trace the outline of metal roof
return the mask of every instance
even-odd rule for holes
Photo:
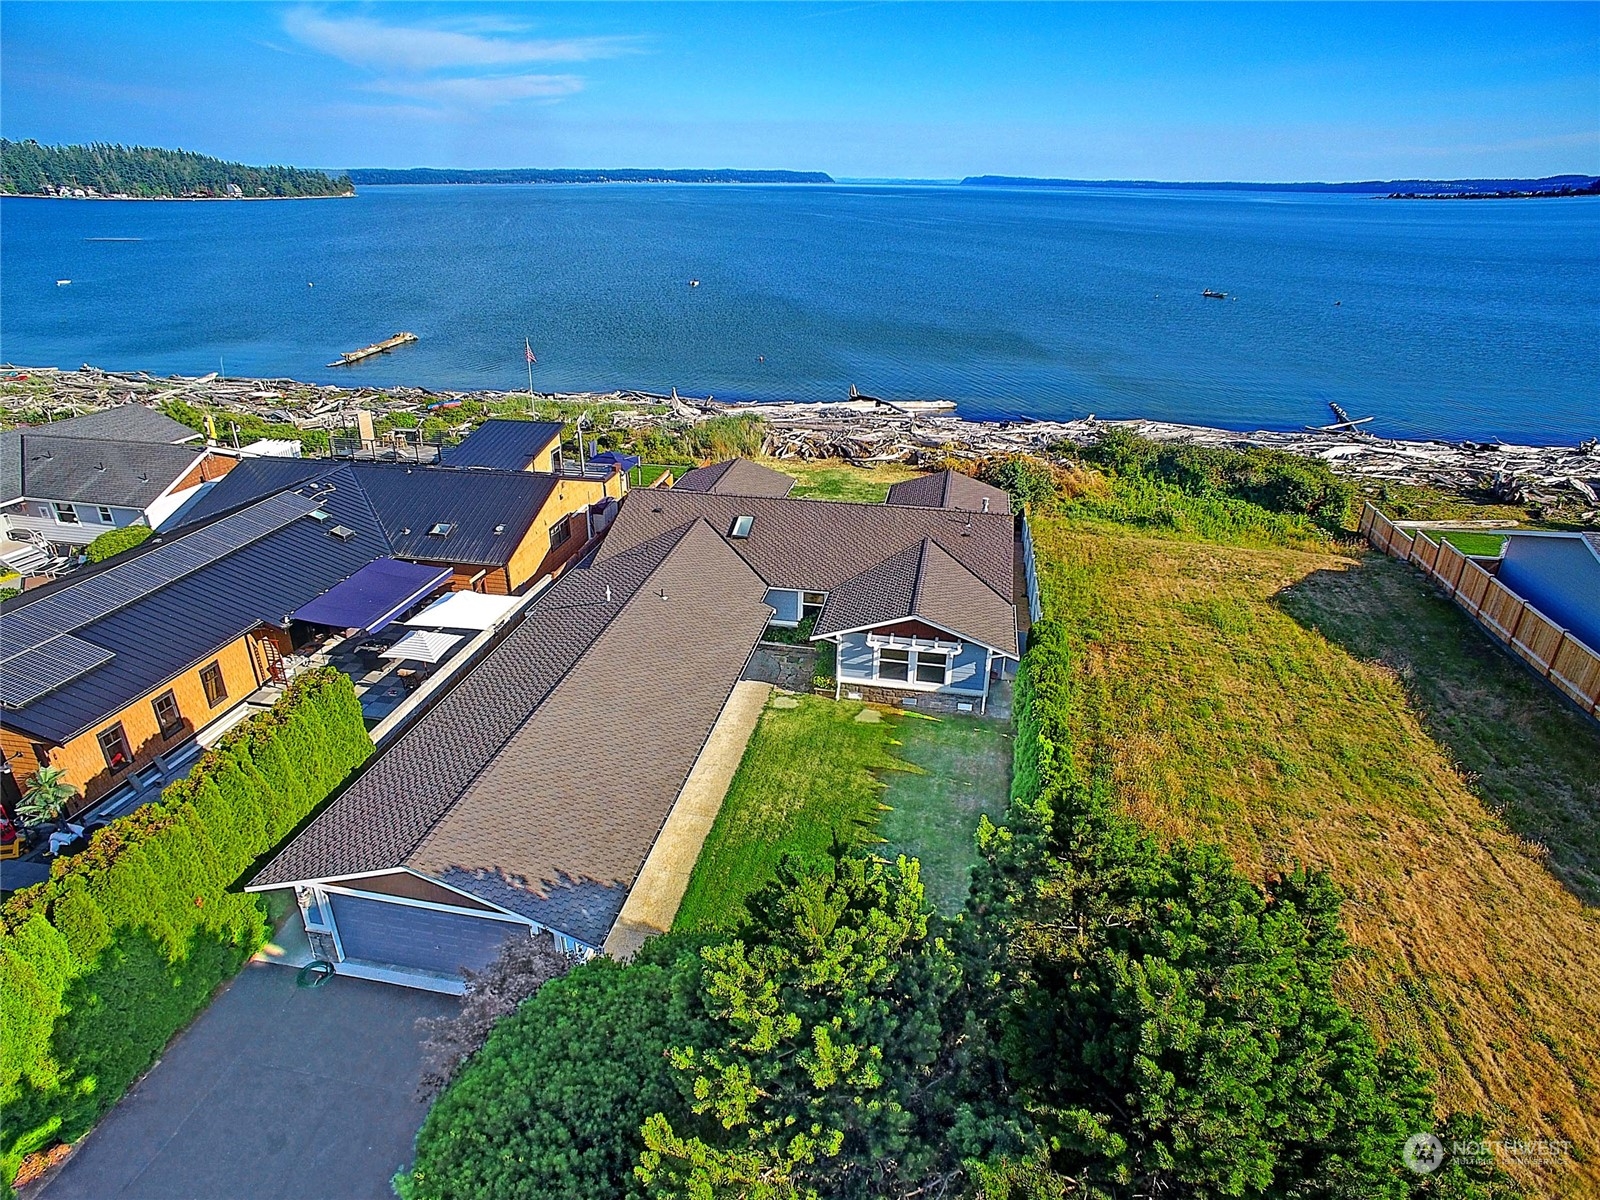
[[[361,491],[379,517],[396,556],[433,561],[504,567],[560,482],[560,476],[544,473],[318,459],[260,459],[243,460],[183,516],[186,523],[224,512],[250,500],[313,481],[323,488]],[[443,536],[429,532],[440,525],[451,527]]]
[[[452,467],[479,467],[522,471],[553,443],[559,443],[564,429],[563,423],[501,418],[491,418],[474,430],[458,445],[445,451],[444,462]]]
[[[5,713],[6,726],[60,744],[90,729],[262,623],[285,624],[292,610],[391,550],[373,511],[359,490],[326,495],[321,502],[330,519],[326,523],[295,515],[295,501],[279,496],[249,514],[276,513],[288,522],[257,522],[246,538],[235,524],[224,526],[224,537],[207,524],[173,541],[161,534],[99,569],[93,567],[0,604],[0,628],[8,649],[32,649],[65,632],[112,656],[100,665]],[[128,581],[136,578],[169,580],[129,598]],[[209,545],[218,552],[208,561],[192,565],[188,555]],[[189,570],[175,572],[166,555],[176,545]],[[332,536],[326,526],[340,523],[354,531],[349,540]]]

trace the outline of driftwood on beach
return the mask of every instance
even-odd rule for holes
[[[1575,447],[1387,439],[1356,430],[1238,431],[1146,420],[973,421],[945,411],[919,412],[866,399],[827,403],[732,404],[631,390],[545,394],[537,399],[608,408],[613,426],[630,428],[691,423],[719,416],[754,414],[766,422],[764,452],[778,458],[839,459],[866,467],[882,463],[920,465],[945,460],[1020,453],[1042,455],[1061,443],[1087,445],[1108,427],[1122,427],[1150,439],[1229,448],[1266,447],[1323,459],[1341,473],[1367,480],[1486,491],[1511,503],[1542,502],[1577,508],[1592,521],[1600,507],[1600,444],[1592,437]],[[434,390],[416,387],[340,387],[281,379],[163,378],[140,373],[14,368],[6,374],[28,376],[30,405],[59,417],[127,401],[154,405],[173,399],[252,414],[308,430],[341,428],[354,408],[378,414],[425,414],[442,402],[471,399],[497,405],[527,399],[526,392]],[[0,401],[20,402],[24,397],[0,374]]]

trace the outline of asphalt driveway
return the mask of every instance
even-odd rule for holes
[[[455,998],[344,977],[310,990],[297,987],[294,969],[253,961],[173,1045],[155,1068],[122,1099],[56,1174],[24,1193],[26,1200],[271,1200],[393,1200],[388,1180],[411,1158],[412,1139],[427,1109],[413,1097],[421,1060],[416,1018],[455,1012]]]

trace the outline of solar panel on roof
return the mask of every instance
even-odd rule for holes
[[[66,633],[13,656],[0,665],[0,705],[14,709],[23,707],[49,692],[111,661],[116,656],[111,652]]]
[[[316,502],[290,492],[269,498],[128,561],[75,582],[8,615],[0,632],[0,661],[22,653],[48,639],[81,628],[309,514],[317,508]]]

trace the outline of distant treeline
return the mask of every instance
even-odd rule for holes
[[[366,168],[349,170],[348,176],[355,184],[370,185],[403,184],[490,184],[642,182],[787,184],[792,183],[833,183],[832,177],[824,173],[778,170],[620,168],[616,169],[435,169],[427,168],[405,169]]]
[[[47,147],[32,140],[16,141],[0,139],[0,193],[8,195],[161,198],[208,198],[317,197],[353,194],[353,186],[348,176],[333,177],[322,171],[279,166],[252,167],[186,151],[108,144]]]
[[[1075,189],[1114,188],[1154,190],[1221,190],[1242,191],[1343,193],[1393,196],[1397,198],[1461,196],[1482,197],[1575,194],[1591,194],[1600,182],[1600,178],[1583,175],[1564,175],[1533,179],[1398,180],[1337,183],[1317,182],[1276,183],[1228,182],[1182,182],[1135,180],[1078,180],[986,175],[962,179],[962,186],[1020,187]]]

